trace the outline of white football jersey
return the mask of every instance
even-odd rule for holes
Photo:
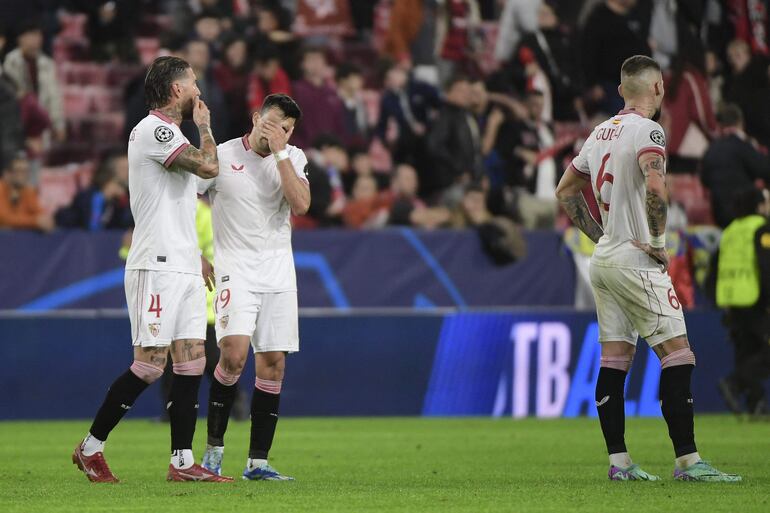
[[[647,254],[633,245],[632,241],[636,240],[642,243],[649,243],[650,238],[646,210],[646,189],[645,178],[638,164],[639,157],[646,152],[655,152],[665,157],[665,138],[663,130],[659,124],[632,111],[622,111],[595,128],[570,166],[572,171],[590,179],[599,207],[604,233],[596,247],[592,258],[593,262],[601,265],[637,269],[660,268]]]
[[[151,111],[149,115],[137,124],[131,132],[128,145],[130,204],[135,223],[132,241],[125,269],[169,271],[200,274],[201,266],[195,220],[197,199],[195,175],[175,166],[173,161],[190,144],[179,128],[171,119],[156,111]]]
[[[252,150],[247,136],[222,143],[218,147],[219,173],[216,178],[198,181],[198,193],[203,194],[208,191],[212,206],[214,237],[215,267],[218,280],[236,282],[255,292],[283,292],[296,291],[296,276],[291,245],[290,207],[282,192],[280,175],[274,155],[262,156]],[[296,147],[287,145],[289,156],[297,176],[306,182],[305,170],[307,159],[303,151]]]

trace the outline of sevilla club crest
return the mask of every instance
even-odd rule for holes
[[[222,328],[222,329],[226,329],[228,325],[229,319],[229,315],[225,315],[220,318],[220,324]]]
[[[157,337],[159,333],[161,324],[159,323],[152,323],[148,325],[148,326],[150,333],[153,337]]]

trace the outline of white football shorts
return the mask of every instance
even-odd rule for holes
[[[206,288],[201,275],[174,272],[147,270],[126,270],[124,277],[126,297],[131,325],[132,345],[145,347],[168,346],[173,340],[188,339],[206,339]]]
[[[686,336],[687,332],[681,305],[676,295],[669,275],[658,270],[630,269],[596,265],[592,261],[589,272],[596,305],[599,327],[599,342],[622,341],[635,345],[639,334],[652,347],[675,337]]]
[[[234,283],[218,283],[218,292],[215,302],[217,341],[229,335],[242,335],[250,337],[254,353],[277,351],[291,353],[299,351],[297,291],[271,293],[250,291]]]

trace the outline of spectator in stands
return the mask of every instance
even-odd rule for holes
[[[307,216],[314,222],[314,226],[326,226],[340,224],[341,220],[341,215],[346,203],[346,197],[342,177],[349,165],[347,152],[339,139],[330,135],[324,135],[317,138],[308,154],[309,165],[309,181],[315,185],[311,189],[311,207]]]
[[[223,93],[228,112],[229,122],[227,133],[220,136],[225,141],[242,135],[249,132],[252,124],[250,116],[251,111],[248,104],[248,94],[250,74],[250,66],[247,41],[242,37],[232,35],[227,37],[223,43],[223,59],[214,66],[213,74],[219,87]]]
[[[321,48],[309,47],[301,55],[301,66],[303,73],[303,78],[291,84],[293,97],[303,111],[303,121],[297,125],[293,137],[293,144],[299,147],[307,147],[319,136],[325,134],[345,134],[343,106],[335,90],[327,85],[327,81],[330,76],[325,53]]]
[[[269,44],[275,48],[282,67],[294,81],[302,77],[302,71],[297,65],[297,56],[300,42],[292,31],[293,14],[277,0],[270,0],[260,4],[257,11],[257,24],[260,37],[258,41],[259,45]]]
[[[343,106],[344,125],[345,129],[343,136],[345,142],[348,147],[355,145],[365,145],[369,139],[369,121],[366,106],[362,97],[364,81],[361,69],[354,65],[343,63],[336,70],[336,78],[337,91]]]
[[[381,97],[379,117],[375,130],[376,135],[390,151],[394,160],[413,164],[420,172],[429,165],[425,149],[425,137],[430,120],[441,104],[439,94],[433,86],[410,77],[409,70],[405,62],[397,63],[393,62],[386,66],[384,81],[384,90]]]
[[[23,229],[39,230],[47,233],[54,229],[54,221],[52,216],[45,213],[39,203],[37,193],[33,187],[29,185],[30,165],[27,158],[22,154],[17,154],[10,162],[3,175],[0,179],[0,228]]]
[[[60,227],[73,228],[78,228],[94,231],[105,229],[119,229],[124,230],[133,226],[133,220],[129,204],[127,184],[127,156],[122,153],[110,155],[103,159],[99,167],[94,174],[90,186],[86,189],[77,193],[69,206],[58,210],[55,215],[56,225]]]
[[[388,218],[388,224],[392,225],[409,226],[430,229],[446,224],[450,219],[450,211],[444,207],[428,207],[418,196],[419,185],[417,172],[413,166],[403,163],[396,166],[393,175],[391,188],[390,207]]]
[[[663,105],[664,114],[661,118],[661,123],[665,129],[667,142],[666,147],[668,154],[667,171],[672,172],[696,172],[697,162],[704,154],[708,146],[708,141],[716,134],[717,126],[709,95],[708,84],[705,74],[705,58],[700,52],[691,52],[688,47],[683,47],[679,55],[675,57],[671,71],[665,75],[665,97]]]
[[[433,162],[433,168],[430,173],[426,173],[427,180],[421,177],[421,181],[428,190],[423,192],[442,192],[447,203],[453,206],[460,198],[463,186],[481,177],[483,173],[480,130],[476,119],[470,109],[473,103],[471,83],[467,76],[457,75],[448,81],[445,90],[444,104],[427,138],[428,150]]]
[[[514,192],[515,202],[513,217],[521,220],[527,228],[552,228],[556,213],[555,188],[559,176],[554,156],[547,153],[556,141],[551,126],[542,121],[543,97],[539,91],[533,91],[527,94],[527,118],[505,121],[500,128],[496,144],[496,151],[506,165],[504,178],[506,186]]]
[[[387,211],[385,202],[378,192],[377,183],[374,177],[370,175],[362,175],[357,178],[354,185],[352,197],[346,204],[343,210],[342,216],[345,226],[353,228],[375,228],[383,226],[387,220]]]
[[[436,31],[436,52],[440,84],[445,84],[454,74],[475,72],[479,69],[476,62],[478,41],[476,32],[480,24],[480,14],[477,0],[445,0],[439,3]]]
[[[770,185],[770,159],[758,150],[744,130],[744,120],[740,108],[734,104],[725,104],[719,112],[718,120],[722,128],[722,135],[711,143],[703,158],[701,179],[705,187],[710,190],[712,207],[715,219],[718,225],[724,228],[734,220],[733,198],[737,192],[752,187],[757,179],[761,179]]]
[[[393,0],[391,9],[388,27],[385,36],[383,52],[385,56],[395,61],[411,58],[411,46],[418,35],[422,26],[424,18],[424,0]]]
[[[88,18],[87,29],[92,58],[97,61],[103,62],[116,60],[122,62],[136,62],[137,54],[134,38],[134,30],[138,23],[141,10],[136,8],[134,0],[98,0],[88,4],[87,13]]]
[[[0,169],[5,168],[5,165],[10,162],[11,158],[21,150],[24,146],[23,128],[15,84],[8,77],[4,75],[0,67]]]
[[[530,52],[547,79],[551,93],[552,113],[552,119],[560,121],[573,121],[579,118],[578,114],[582,109],[582,105],[577,101],[582,93],[581,71],[578,62],[578,55],[574,41],[574,35],[569,33],[560,22],[554,7],[555,0],[548,0],[540,5],[538,12],[538,27],[533,33],[525,35],[522,39],[516,54],[520,57],[525,50]]]
[[[606,0],[601,4],[596,6],[590,15],[583,29],[581,50],[582,54],[581,65],[583,69],[590,99],[596,103],[600,111],[609,114],[614,114],[623,108],[623,102],[617,90],[619,71],[624,60],[630,56],[640,54],[649,56],[651,52],[647,40],[647,34],[638,22],[631,17],[631,12],[638,0]]]
[[[768,67],[762,58],[752,56],[749,46],[745,41],[737,39],[729,44],[727,50],[727,58],[731,71],[726,80],[724,90],[724,99],[739,106],[745,117],[745,124],[747,132],[765,146],[770,146],[770,83],[768,77]]]
[[[342,174],[342,179],[345,192],[348,196],[352,195],[353,187],[357,178],[361,176],[371,176],[375,178],[379,190],[387,189],[389,182],[389,177],[388,173],[374,171],[372,159],[366,146],[354,146],[348,153],[349,171]]]
[[[185,58],[195,73],[197,80],[197,85],[201,92],[200,98],[205,102],[212,114],[212,132],[217,136],[221,137],[228,133],[229,123],[229,115],[224,95],[215,78],[212,70],[210,48],[204,40],[194,39],[188,42],[185,48]],[[192,145],[199,146],[198,130],[187,120],[183,125],[183,131]]]
[[[256,46],[253,71],[249,78],[248,95],[249,112],[259,109],[268,95],[280,93],[291,95],[291,82],[285,70],[281,67],[276,48],[272,45]]]
[[[210,53],[213,54],[214,58],[218,58],[220,50],[220,37],[223,30],[221,20],[216,11],[208,10],[204,10],[196,17],[194,25],[193,38],[204,42],[208,45]]]
[[[62,142],[66,136],[66,122],[64,115],[60,89],[54,61],[42,52],[43,36],[40,26],[32,21],[23,25],[19,31],[17,39],[18,48],[7,54],[4,64],[5,74],[15,82],[20,100],[22,118],[26,137],[37,137],[50,125],[57,141]]]
[[[478,232],[485,251],[496,264],[501,265],[512,263],[526,254],[526,244],[520,229],[514,222],[507,218],[493,216],[487,207],[486,191],[482,185],[473,184],[466,187],[463,193],[461,201],[455,211],[453,219],[453,226],[457,228],[475,228]]]
[[[541,0],[505,0],[499,20],[498,36],[495,48],[495,59],[499,62],[508,62],[523,36],[535,32],[538,26],[538,10],[541,4]]]

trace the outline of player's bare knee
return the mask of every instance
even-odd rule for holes
[[[285,368],[285,353],[281,352],[268,352],[266,353],[257,353],[255,360],[257,376],[265,380],[278,381],[282,381],[284,376]]]
[[[134,360],[140,362],[145,363],[161,369],[165,369],[169,350],[169,346],[163,346],[159,347],[134,347]]]
[[[164,361],[164,365],[160,367],[154,365],[146,362],[135,360],[130,367],[131,372],[147,384],[151,384],[162,376],[165,366],[165,358]]]
[[[676,337],[653,346],[653,349],[656,354],[661,360],[678,351],[689,350],[692,352],[687,337]]]
[[[227,373],[241,375],[247,359],[247,354],[242,354],[231,351],[221,351],[218,367],[221,367]]]
[[[204,358],[205,362],[205,344],[204,340],[194,339],[183,339],[172,342],[172,357],[175,363],[188,362],[198,360]]]

